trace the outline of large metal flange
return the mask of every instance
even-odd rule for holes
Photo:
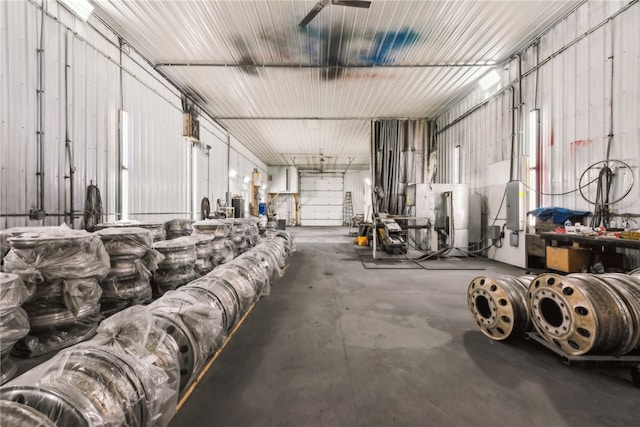
[[[502,341],[517,335],[521,336],[529,329],[530,321],[526,306],[526,291],[529,278],[502,277],[492,278],[484,276],[473,279],[468,288],[467,297],[468,304],[472,319],[486,336],[494,340]]]
[[[608,353],[619,347],[623,332],[619,322],[623,319],[630,319],[630,313],[621,304],[621,300],[610,290],[607,284],[591,275],[581,274],[572,274],[565,276],[554,274],[542,274],[534,279],[529,286],[528,305],[535,328],[545,340],[552,343],[569,355],[581,355],[592,352]]]
[[[620,347],[616,353],[621,354],[629,353],[640,346],[640,275],[636,276],[632,276],[618,273],[610,273],[606,274],[602,274],[598,276],[600,280],[604,280],[623,301],[630,313],[630,319],[623,317],[623,328],[626,332]]]

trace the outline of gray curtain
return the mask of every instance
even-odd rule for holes
[[[429,123],[426,119],[414,120],[389,119],[372,121],[371,153],[372,158],[374,202],[375,212],[384,212],[394,215],[403,215],[407,213],[405,207],[405,190],[408,183],[423,183],[425,178],[425,156],[429,131]]]

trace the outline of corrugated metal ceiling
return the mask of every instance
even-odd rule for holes
[[[196,99],[204,110],[217,120],[268,165],[295,164],[301,167],[319,167],[321,151],[336,169],[348,164],[368,164],[370,119],[407,117],[416,118],[435,117],[467,92],[488,69],[502,63],[581,1],[373,1],[369,9],[331,5],[326,6],[305,29],[297,25],[317,2],[311,0],[255,1],[189,0],[182,1],[134,0],[94,0],[97,15],[110,25],[164,74]]]

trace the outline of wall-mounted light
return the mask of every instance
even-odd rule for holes
[[[92,13],[94,8],[92,4],[87,0],[58,0],[58,2],[75,15],[83,21],[87,21]]]
[[[237,175],[237,171],[233,169],[232,168],[229,172],[229,177],[232,178],[236,177]]]
[[[250,182],[251,180],[252,179],[248,176],[244,176],[243,181],[246,184]]]
[[[129,155],[131,135],[131,124],[129,112],[123,110],[119,110],[119,149],[120,171],[119,194],[119,202],[120,220],[128,220],[129,208],[129,185],[128,181],[129,163]]]
[[[482,89],[486,91],[496,85],[500,80],[500,76],[496,70],[491,70],[483,76],[479,81],[479,84]]]
[[[460,145],[456,145],[454,148],[453,159],[453,183],[455,184],[459,184],[461,183],[460,168],[461,163],[460,152]]]
[[[261,188],[262,190],[266,190],[267,186],[266,184],[263,184]]]
[[[364,181],[367,186],[370,186],[371,185],[371,181],[370,178],[366,177]]]

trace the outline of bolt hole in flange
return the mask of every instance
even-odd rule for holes
[[[495,329],[502,335],[506,334],[505,333],[505,332],[502,328],[498,327]]]
[[[562,289],[562,293],[565,295],[569,296],[573,294],[574,292],[574,290],[570,287],[566,287]]]
[[[579,327],[576,330],[577,333],[582,336],[586,338],[587,338],[591,337],[591,333],[587,330],[585,328]]]
[[[573,349],[578,350],[580,349],[580,347],[576,342],[572,340],[568,340],[567,342]]]
[[[547,282],[548,287],[549,286],[553,286],[555,283],[555,278],[549,278]]]
[[[558,304],[553,300],[549,298],[543,298],[540,303],[540,312],[545,321],[554,327],[559,327],[563,322],[563,315],[561,310]]]
[[[487,319],[491,318],[492,314],[492,312],[490,306],[489,301],[486,297],[482,296],[478,296],[475,301],[475,304],[479,314],[483,317]]]
[[[495,284],[491,286],[490,289],[493,293],[494,292],[497,290],[497,286]]]
[[[504,307],[505,306],[507,305],[507,301],[505,299],[501,299],[498,301],[500,305]]]
[[[506,323],[510,323],[511,321],[512,320],[508,317],[503,315],[502,317],[501,315],[501,320]]]
[[[574,308],[575,313],[581,316],[586,316],[589,314],[589,310],[587,308],[580,306],[578,306]]]

